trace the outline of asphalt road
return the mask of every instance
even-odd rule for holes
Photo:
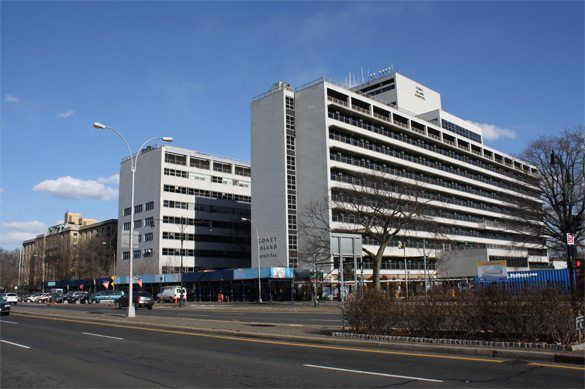
[[[132,325],[122,326],[20,316],[15,314],[0,320],[1,339],[0,346],[1,373],[0,384],[1,388],[22,387],[141,387],[373,387],[396,386],[431,387],[453,386],[488,387],[584,387],[584,371],[582,367],[553,365],[475,358],[410,353],[308,344],[193,333]]]
[[[136,314],[145,316],[176,317],[204,320],[234,321],[265,324],[289,324],[293,325],[339,327],[341,323],[341,312],[336,309],[316,309],[310,312],[293,312],[285,310],[271,309],[265,312],[259,311],[245,307],[238,308],[238,304],[221,306],[200,304],[194,307],[188,307],[180,308],[171,304],[160,303],[154,306],[153,310],[138,309]],[[127,308],[118,311],[110,304],[100,303],[102,304],[58,304],[59,309],[66,309],[74,311],[80,311],[91,312],[96,314],[115,311],[124,314]],[[50,310],[54,307],[43,304],[30,304],[26,303],[18,305],[41,310]]]

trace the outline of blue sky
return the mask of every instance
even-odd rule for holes
[[[374,71],[392,64],[396,70],[441,93],[444,109],[463,118],[483,124],[493,137],[485,143],[508,153],[519,153],[533,139],[584,123],[584,2],[495,2],[332,2],[83,2],[30,2],[2,1],[1,10],[0,247],[12,248],[61,221],[66,209],[80,213],[101,220],[117,217],[117,177],[120,159],[127,154],[122,142],[111,133],[91,129],[91,122],[100,121],[120,130],[135,149],[147,138],[157,135],[174,136],[176,146],[250,160],[250,100],[279,79],[297,86],[323,76],[342,82],[349,72]]]

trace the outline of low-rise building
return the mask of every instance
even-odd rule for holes
[[[117,226],[117,219],[102,221],[82,217],[81,213],[66,212],[63,223],[49,227],[46,233],[23,242],[22,261],[22,284],[25,289],[41,288],[41,282],[53,280],[91,278],[106,276],[115,269],[115,257]]]

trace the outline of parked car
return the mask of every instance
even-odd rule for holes
[[[7,293],[3,293],[2,296],[9,304],[14,304],[15,306],[18,302],[18,297],[16,293],[9,292]]]
[[[43,293],[34,300],[35,303],[48,303],[50,298],[51,298],[51,293]]]
[[[172,302],[181,297],[181,286],[170,286],[168,287],[164,287],[161,292],[157,294],[157,301],[165,301]],[[187,289],[183,287],[183,291],[182,296],[185,301],[187,297]]]
[[[116,301],[125,294],[123,291],[119,290],[106,290],[104,291],[100,291],[90,295],[88,302],[89,303],[99,303],[103,301]]]
[[[6,300],[2,297],[0,297],[0,314],[3,315],[9,315],[11,307],[11,304]]]
[[[134,302],[135,307],[144,307],[148,309],[152,309],[154,304],[154,299],[150,292],[139,291],[141,292],[134,292],[133,296]],[[128,307],[128,301],[129,297],[126,293],[125,295],[121,297],[115,301],[115,306],[118,310],[124,307]]]
[[[42,293],[35,293],[30,295],[26,297],[25,297],[24,301],[28,303],[36,302],[36,299],[42,295]]]
[[[81,292],[69,292],[65,294],[63,298],[63,302],[71,304],[76,303],[87,303],[88,301],[89,296],[88,292],[83,292],[79,291]]]

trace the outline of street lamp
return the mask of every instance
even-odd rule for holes
[[[145,141],[139,149],[137,153],[133,154],[129,144],[125,138],[115,129],[101,123],[94,122],[93,127],[97,129],[108,129],[115,133],[125,144],[129,152],[131,176],[131,193],[130,218],[129,261],[129,292],[128,317],[135,317],[135,309],[133,305],[133,245],[133,238],[134,222],[133,218],[134,212],[134,204],[135,176],[138,158],[143,148],[150,142],[157,139],[160,139],[165,142],[173,142],[173,137],[153,137]]]
[[[242,216],[241,220],[250,222],[256,233],[257,252],[258,272],[258,298],[257,302],[262,304],[261,289],[261,282],[260,263],[259,242],[258,230],[253,220],[243,217]]]

